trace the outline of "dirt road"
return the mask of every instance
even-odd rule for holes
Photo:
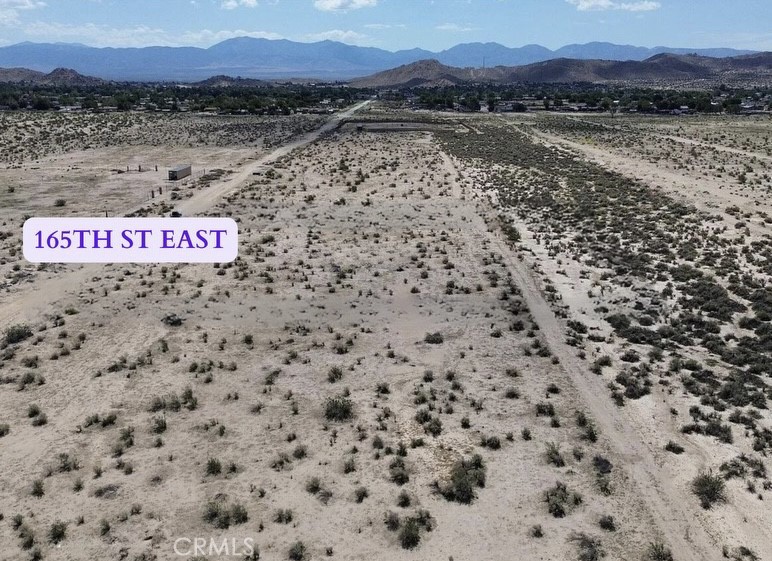
[[[588,411],[596,422],[602,436],[625,462],[623,468],[637,488],[639,495],[654,518],[659,521],[658,528],[664,540],[672,549],[679,561],[701,561],[721,559],[721,544],[716,541],[696,518],[692,505],[696,505],[696,499],[688,490],[675,487],[657,463],[658,448],[645,442],[635,425],[642,420],[632,418],[612,403],[603,378],[590,373],[587,363],[576,357],[576,349],[565,343],[566,335],[565,330],[541,292],[530,268],[528,261],[519,259],[498,231],[490,232],[479,214],[470,222],[469,238],[488,239],[503,257],[535,321],[553,353],[560,361],[566,374],[576,388]],[[450,157],[443,153],[443,161],[453,166],[451,177],[458,177],[458,172]],[[452,193],[457,197],[464,195],[456,186]]]
[[[0,322],[8,325],[37,319],[44,313],[50,312],[50,305],[70,294],[77,293],[85,282],[105,269],[105,264],[88,264],[49,279],[39,280],[27,287],[0,295]],[[221,181],[213,183],[179,205],[178,210],[184,215],[192,215],[204,212],[212,207],[225,195],[239,188],[252,177],[253,172],[285,156],[294,150],[312,142],[324,134],[336,128],[341,122],[369,104],[368,100],[357,104],[345,111],[335,114],[320,128],[275,149],[252,163],[245,166],[240,172]],[[117,214],[130,213],[139,210],[139,207],[125,209]]]

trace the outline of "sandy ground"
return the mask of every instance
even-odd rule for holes
[[[496,223],[500,205],[485,183],[486,170],[442,151],[431,132],[337,131],[337,120],[279,149],[253,153],[241,148],[184,153],[190,160],[228,171],[173,203],[186,215],[229,215],[240,219],[240,257],[234,264],[168,266],[108,265],[41,271],[11,255],[5,265],[31,271],[27,281],[9,284],[0,298],[3,325],[27,324],[33,336],[6,348],[0,375],[0,422],[10,429],[0,440],[0,559],[27,559],[36,547],[46,559],[179,559],[173,544],[180,538],[255,540],[264,559],[287,559],[301,541],[305,559],[578,559],[589,540],[610,559],[646,559],[652,541],[668,545],[677,560],[722,559],[722,547],[746,545],[762,559],[770,557],[769,507],[731,481],[729,502],[706,512],[690,492],[690,480],[699,470],[734,456],[745,444],[719,445],[703,436],[681,437],[671,407],[688,417],[689,400],[661,389],[620,409],[613,404],[606,387],[611,372],[598,377],[566,342],[566,318],[577,317],[610,335],[595,307],[634,295],[633,289],[606,281],[607,293],[588,296],[600,279],[547,247],[531,224],[521,220],[522,243],[511,246]],[[442,496],[457,462],[478,453],[487,477],[469,505]],[[155,171],[134,174],[149,184],[126,183],[127,173],[110,181],[122,214],[149,206],[129,196],[132,187],[151,185]],[[9,201],[5,229],[15,230],[18,214],[61,194],[64,187]],[[220,528],[204,519],[210,501],[226,509],[242,504],[248,518]],[[551,515],[544,494],[558,482],[582,498],[568,501],[564,517]],[[341,422],[325,417],[329,398],[350,399],[353,416]],[[99,175],[98,154],[69,153],[81,173]],[[609,337],[587,349],[591,358],[617,352],[622,343]],[[193,396],[178,409],[151,407],[156,399],[183,395],[188,387]],[[412,550],[400,547],[401,534],[413,523],[420,541]],[[661,448],[670,437],[686,444],[686,453],[676,456]],[[66,524],[65,537],[55,545],[48,534],[56,520]],[[582,411],[597,430],[597,441],[575,419]],[[29,405],[37,405],[48,422],[36,424]],[[398,515],[397,532],[383,523],[388,512]],[[93,211],[86,198],[74,196],[79,212]],[[184,322],[171,327],[160,320],[172,312]],[[242,559],[240,555],[204,553],[205,559]],[[548,461],[548,444],[558,446],[560,462]],[[426,333],[441,333],[442,344],[427,344]],[[650,179],[644,167],[623,170]],[[396,477],[400,457],[408,481]],[[544,288],[547,282],[558,288],[559,300]],[[613,516],[613,531],[598,524]],[[604,458],[613,467],[599,474]],[[52,170],[63,162],[46,159]],[[218,459],[222,470],[207,469]]]

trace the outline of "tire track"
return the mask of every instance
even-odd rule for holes
[[[697,500],[670,482],[656,461],[657,450],[644,442],[635,428],[636,420],[624,415],[611,401],[603,378],[592,374],[585,363],[575,355],[575,350],[565,343],[565,330],[544,297],[525,260],[519,259],[498,231],[490,233],[480,215],[471,221],[468,236],[481,236],[500,252],[513,277],[532,316],[553,353],[559,358],[563,370],[576,388],[581,400],[586,406],[601,432],[601,437],[606,439],[616,454],[625,460],[623,469],[634,483],[642,501],[658,524],[658,530],[679,561],[721,560],[720,545],[701,523],[699,512],[689,506]],[[443,152],[443,159],[457,170],[453,159]],[[460,192],[454,189],[454,197]]]

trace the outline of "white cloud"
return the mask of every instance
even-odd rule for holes
[[[281,35],[271,32],[239,29],[214,31],[206,29],[181,33],[171,33],[161,28],[142,26],[123,28],[92,24],[72,25],[37,21],[25,26],[25,31],[28,36],[40,38],[45,41],[58,41],[79,42],[98,47],[142,47],[150,45],[157,46],[193,46],[206,47],[227,39],[244,36],[271,39],[282,39]]]
[[[0,25],[17,25],[19,22],[18,16],[20,11],[37,9],[47,6],[44,2],[36,0],[0,0]]]
[[[436,26],[435,29],[442,31],[457,32],[465,32],[474,31],[475,28],[464,26],[454,23],[445,23]]]
[[[565,0],[570,4],[576,6],[579,11],[617,10],[636,12],[657,10],[661,7],[661,3],[657,1],[646,0],[632,1],[600,0]]]
[[[692,36],[696,38],[694,42],[703,45],[707,48],[712,48],[716,45],[745,50],[772,51],[772,33],[764,33],[746,32],[743,31],[739,32],[723,32],[719,33],[709,32],[701,32],[693,33]]]
[[[368,29],[375,29],[379,30],[397,28],[406,28],[405,24],[393,24],[375,23],[370,24],[365,24],[364,27]]]
[[[314,7],[319,10],[326,11],[345,11],[358,9],[368,7],[376,7],[378,0],[314,0]]]
[[[246,37],[270,39],[275,40],[285,38],[278,33],[263,31],[233,30],[225,30],[213,31],[206,29],[196,31],[189,31],[182,34],[177,38],[177,43],[182,46],[209,46],[225,40],[237,37]]]
[[[342,30],[337,29],[306,35],[305,38],[311,41],[319,41],[328,40],[337,41],[349,44],[360,44],[367,43],[371,40],[369,36],[350,30]]]
[[[221,5],[222,9],[230,10],[235,9],[241,7],[255,8],[258,4],[257,0],[222,0]]]

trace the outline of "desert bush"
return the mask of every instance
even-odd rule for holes
[[[597,442],[598,437],[598,433],[597,429],[595,425],[591,420],[587,420],[586,424],[582,428],[580,436],[581,439],[593,443]]]
[[[404,522],[399,532],[399,540],[403,549],[412,549],[418,546],[420,539],[420,528],[417,520],[413,518],[407,518]]]
[[[274,521],[278,523],[289,524],[293,519],[293,511],[290,509],[278,509],[274,516]]]
[[[115,497],[119,489],[119,486],[114,484],[109,484],[99,487],[94,490],[94,496],[98,498],[111,498]]]
[[[322,488],[317,495],[317,497],[322,504],[327,505],[330,499],[332,498],[333,494],[329,489]]]
[[[684,452],[684,447],[679,444],[675,443],[675,442],[671,440],[664,446],[665,450],[678,455]]]
[[[367,488],[366,488],[362,486],[356,489],[354,494],[357,503],[361,503],[369,496],[369,492]]]
[[[741,546],[731,549],[725,545],[722,549],[722,553],[723,557],[730,559],[733,561],[760,561],[761,557],[756,554],[753,550],[745,546]]]
[[[730,426],[722,423],[719,418],[708,417],[707,422],[703,424],[697,423],[690,423],[682,426],[681,431],[685,434],[690,434],[694,433],[712,436],[723,442],[730,444],[733,442],[733,434]]]
[[[541,402],[536,405],[536,416],[544,416],[555,417],[555,412],[554,405],[551,403],[547,403]]]
[[[674,558],[669,548],[663,542],[656,541],[649,544],[646,551],[646,561],[673,561]]]
[[[317,477],[313,477],[307,481],[305,488],[308,493],[314,494],[318,493],[321,488],[321,480]]]
[[[27,325],[19,324],[10,327],[5,330],[3,340],[4,345],[16,344],[32,336],[33,334],[30,328]]]
[[[67,524],[61,521],[55,521],[51,526],[48,533],[48,538],[49,542],[56,545],[63,541],[66,538]]]
[[[409,476],[404,461],[401,457],[397,457],[389,464],[390,480],[398,485],[403,485],[409,481]]]
[[[7,436],[10,432],[10,426],[6,423],[0,423],[0,437]]]
[[[343,375],[343,370],[338,366],[332,366],[328,372],[327,378],[330,383],[334,383],[342,379]]]
[[[469,504],[475,499],[475,487],[481,488],[485,486],[486,476],[486,468],[483,459],[479,454],[475,454],[471,458],[458,460],[451,469],[450,480],[447,484],[441,485],[437,484],[438,491],[448,500],[458,502],[464,504]]]
[[[56,471],[59,473],[66,473],[80,469],[80,465],[77,459],[73,457],[67,453],[59,453],[57,456],[57,460]]]
[[[700,500],[701,506],[705,509],[709,509],[715,504],[721,502],[725,502],[726,498],[724,481],[721,477],[710,472],[702,472],[695,477],[692,482],[692,491]]]
[[[300,541],[296,541],[290,548],[288,552],[288,558],[292,561],[302,561],[305,559],[307,550],[306,546]]]
[[[38,368],[39,362],[39,358],[36,354],[35,356],[26,357],[22,358],[20,362],[24,367],[29,368]]]
[[[440,435],[442,431],[442,423],[439,417],[433,416],[428,422],[423,425],[425,432],[430,435],[436,437]]]
[[[723,463],[719,466],[719,470],[726,481],[732,478],[741,478],[750,475],[756,478],[767,479],[767,472],[766,467],[762,460],[742,453],[733,459]]]
[[[426,423],[431,419],[431,415],[428,409],[424,408],[420,408],[416,413],[414,417],[415,421],[422,425]]]
[[[154,417],[151,421],[151,431],[156,434],[160,434],[164,433],[167,429],[167,420],[163,417]]]
[[[400,521],[399,516],[395,513],[390,511],[385,514],[384,521],[386,528],[390,531],[397,531],[400,526]]]
[[[574,533],[569,539],[576,544],[579,551],[579,561],[598,561],[605,556],[605,552],[602,547],[602,543],[599,538],[582,533]]]
[[[353,404],[350,399],[342,396],[336,396],[338,397],[328,398],[325,404],[325,416],[328,420],[335,421],[342,421],[349,420],[353,415]]]
[[[546,491],[544,499],[548,506],[548,512],[557,518],[561,518],[567,515],[575,507],[582,503],[582,497],[578,493],[569,491],[566,485],[561,482],[557,482],[554,486]]]
[[[230,510],[231,520],[233,524],[241,524],[247,522],[249,518],[248,513],[245,507],[239,503],[236,503],[231,506]]]
[[[559,449],[559,445],[553,442],[547,442],[546,445],[546,453],[547,461],[557,467],[561,467],[565,466],[565,462]]]
[[[206,466],[206,475],[219,475],[222,471],[222,464],[218,459],[214,458],[208,458]]]
[[[424,342],[431,344],[441,344],[445,341],[443,335],[439,332],[435,332],[433,333],[427,333],[424,338]]]
[[[215,500],[207,503],[203,516],[204,521],[209,523],[220,529],[225,529],[229,528],[231,524],[240,524],[248,521],[248,514],[243,505],[236,503],[229,508],[221,501]]]
[[[603,515],[599,520],[599,526],[603,529],[609,531],[615,531],[616,527],[615,522],[613,516],[609,515]]]

